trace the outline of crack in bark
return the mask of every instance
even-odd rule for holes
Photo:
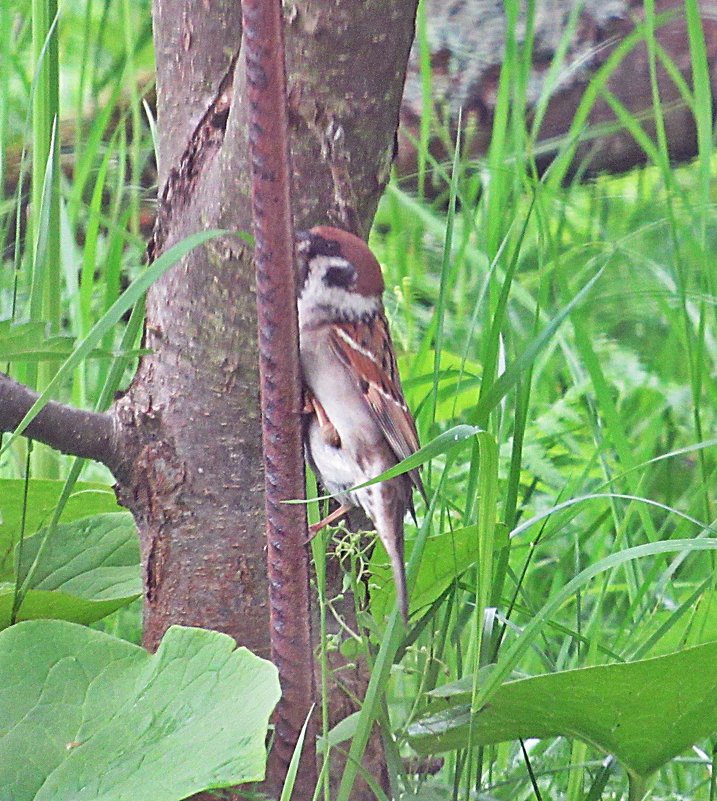
[[[158,210],[152,235],[147,246],[147,257],[150,264],[162,253],[170,234],[173,221],[176,217],[177,213],[189,205],[201,176],[210,160],[217,154],[223,143],[231,104],[236,62],[239,54],[238,50],[231,60],[228,68],[220,83],[217,93],[194,130],[177,165],[171,168],[161,194]]]
[[[152,537],[146,562],[144,582],[146,600],[151,603],[157,600],[159,587],[162,581],[163,573],[163,568],[169,556],[169,543],[166,537],[162,536],[162,532],[160,530],[156,536]]]

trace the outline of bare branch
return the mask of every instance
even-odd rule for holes
[[[117,453],[112,416],[108,414],[84,411],[51,400],[27,427],[23,433],[64,453],[95,460],[103,463],[111,469],[117,464]],[[0,372],[0,433],[14,431],[24,416],[37,399],[38,394]]]

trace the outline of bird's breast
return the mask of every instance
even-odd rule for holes
[[[331,348],[326,332],[319,330],[301,331],[301,363],[305,383],[313,395],[323,407],[328,418],[336,429],[341,439],[343,449],[358,459],[370,447],[375,450],[385,443],[385,439],[355,379]]]

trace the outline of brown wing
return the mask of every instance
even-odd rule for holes
[[[399,461],[415,453],[420,447],[414,421],[403,396],[396,362],[385,315],[381,314],[372,319],[372,325],[363,322],[351,323],[336,323],[331,326],[329,341],[333,350],[355,380],[385,437]],[[418,469],[409,471],[410,480],[427,503],[427,496]]]

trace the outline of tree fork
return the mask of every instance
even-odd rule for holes
[[[85,411],[50,400],[22,431],[23,435],[48,445],[63,453],[91,459],[104,463],[114,472],[122,472],[122,454],[120,433],[115,419],[111,414]],[[5,374],[0,372],[0,433],[14,431],[38,398],[38,394]]]

